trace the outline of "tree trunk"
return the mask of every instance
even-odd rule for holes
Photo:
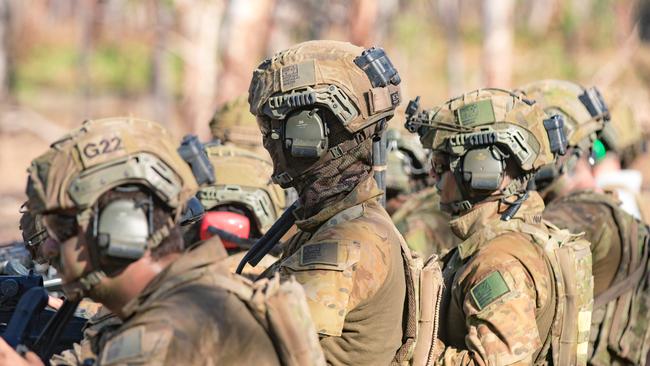
[[[498,87],[507,88],[511,86],[511,82],[513,59],[513,24],[514,0],[484,0],[482,8],[482,18],[484,38],[483,43],[483,79],[485,87]]]
[[[184,63],[182,79],[182,89],[183,101],[181,107],[181,113],[185,124],[189,130],[198,135],[200,139],[206,140],[210,138],[210,133],[208,123],[216,105],[215,101],[218,69],[217,62],[219,31],[224,5],[222,1],[197,0],[176,0],[180,34],[185,39],[180,47],[180,53]]]
[[[155,38],[151,56],[152,68],[150,89],[153,96],[153,114],[156,121],[165,125],[169,125],[170,117],[171,89],[171,73],[169,65],[168,52],[168,36],[172,21],[172,10],[168,5],[157,0],[153,0],[151,5],[154,16]]]
[[[253,71],[264,56],[271,26],[271,20],[274,12],[275,0],[236,0],[231,2],[227,12],[227,43],[222,56],[222,69],[220,73],[217,103],[220,105],[247,92]]]
[[[460,5],[459,0],[437,0],[438,10],[438,16],[443,26],[447,43],[447,67],[448,89],[449,95],[454,96],[464,92],[464,70],[465,72],[463,45],[461,34],[460,17]]]

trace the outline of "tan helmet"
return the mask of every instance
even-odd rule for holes
[[[79,128],[52,144],[46,153],[33,160],[29,172],[27,191],[30,211],[34,214],[40,214],[69,209],[79,212],[78,217],[82,218],[102,194],[119,185],[138,184],[148,188],[172,209],[178,218],[185,203],[197,191],[197,184],[190,168],[177,153],[176,145],[167,130],[157,123],[129,117],[88,120]]]
[[[609,118],[609,110],[600,94],[596,88],[586,89],[579,85],[570,81],[549,79],[534,82],[521,87],[517,91],[523,93],[526,98],[534,100],[550,115],[559,114],[563,116],[566,137],[570,148],[579,148],[584,151],[588,151]]]
[[[216,111],[209,124],[213,138],[223,143],[231,142],[238,146],[247,148],[260,147],[262,146],[261,136],[257,124],[255,116],[250,113],[247,101],[247,95],[242,95],[226,103]]]
[[[273,167],[269,159],[255,154],[247,150],[236,147],[216,144],[208,144],[205,148],[209,158],[215,170],[216,180],[214,184],[200,189],[197,196],[207,212],[219,206],[233,204],[241,206],[252,214],[261,233],[264,234],[280,216],[286,205],[284,192],[280,187],[272,183],[271,178]]]
[[[533,100],[538,104],[550,115],[562,115],[564,122],[564,129],[570,153],[563,157],[558,159],[555,164],[549,165],[541,169],[537,175],[536,180],[538,190],[543,190],[555,181],[557,177],[573,169],[577,160],[586,154],[591,154],[593,145],[599,134],[610,119],[610,113],[599,91],[594,87],[586,89],[579,85],[569,81],[548,79],[537,81],[526,85],[517,90],[527,98]]]
[[[274,141],[272,156],[276,166],[273,179],[283,187],[290,187],[293,180],[344,156],[375,136],[384,130],[386,121],[391,118],[400,102],[399,74],[382,48],[364,49],[345,42],[319,40],[301,43],[279,53],[260,64],[253,74],[249,91],[250,112],[256,116],[265,141]],[[302,159],[301,163],[310,162],[309,168],[301,164],[279,163],[280,147],[290,157]],[[344,130],[351,137],[342,138]],[[325,121],[340,124],[328,125]]]
[[[444,170],[450,170],[455,176],[464,200],[450,204],[449,210],[456,213],[469,210],[473,205],[499,189],[503,197],[526,191],[528,182],[536,170],[543,166],[554,162],[555,154],[563,154],[566,146],[566,140],[563,133],[561,116],[548,116],[542,108],[512,92],[500,89],[479,89],[450,100],[444,104],[429,111],[408,114],[407,129],[419,132],[423,146],[433,150],[434,155],[444,156],[448,163]],[[500,189],[505,171],[507,158],[511,158],[522,171],[522,175],[513,181],[504,189]]]
[[[611,123],[604,127],[600,137],[607,150],[617,153],[624,168],[630,165],[642,152],[645,147],[646,130],[644,132],[644,108],[643,104],[647,104],[647,100],[642,100],[636,99],[628,92],[623,92],[614,93],[610,96],[611,104]]]
[[[398,194],[407,194],[420,189],[424,188],[425,181],[429,174],[431,168],[430,159],[430,153],[423,148],[418,138],[404,130],[391,127],[386,132],[385,139],[387,147],[386,156],[387,173],[386,176],[386,188],[390,198],[390,192]],[[422,184],[418,184],[420,180]]]

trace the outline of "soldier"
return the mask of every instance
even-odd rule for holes
[[[184,248],[178,221],[184,204],[197,190],[196,182],[188,166],[176,152],[176,147],[166,130],[156,123],[132,118],[112,118],[86,122],[79,128],[53,144],[48,152],[32,162],[27,188],[30,212],[41,216],[49,237],[44,251],[61,275],[65,293],[72,300],[87,296],[100,303],[123,320],[123,324],[97,347],[98,362],[103,365],[131,363],[175,365],[182,364],[279,364],[282,347],[274,344],[273,319],[254,313],[265,305],[259,298],[268,299],[274,282],[261,283],[254,288],[246,279],[231,274],[222,262],[227,256],[223,247],[213,242]],[[25,363],[3,340],[0,344],[0,362],[9,365]],[[299,322],[307,330],[297,341],[309,342],[312,329],[304,318]],[[267,285],[263,294],[256,290]],[[299,300],[290,309],[299,308]],[[35,361],[32,353],[26,361]],[[94,361],[79,360],[84,364]],[[319,363],[316,357],[309,361]]]
[[[484,89],[467,93],[408,122],[408,127],[420,134],[423,146],[433,149],[433,167],[440,192],[441,207],[457,216],[450,223],[452,229],[463,241],[443,258],[445,286],[440,315],[440,346],[444,346],[435,364],[444,365],[494,365],[533,364],[580,365],[585,364],[592,296],[591,259],[588,244],[542,220],[543,202],[538,193],[530,190],[530,181],[539,167],[553,162],[555,154],[561,153],[564,146],[562,131],[556,116],[549,118],[541,108],[511,92],[498,89]]]
[[[262,62],[254,73],[249,90],[250,111],[257,117],[265,148],[270,152],[274,166],[273,179],[283,187],[295,187],[299,195],[300,206],[294,213],[299,231],[287,243],[281,259],[271,270],[277,270],[284,276],[294,276],[304,286],[313,319],[328,363],[335,365],[349,364],[376,365],[406,361],[412,340],[406,325],[411,308],[405,309],[407,285],[404,259],[407,255],[405,243],[378,200],[382,193],[373,179],[371,156],[373,138],[381,134],[400,101],[399,75],[381,48],[364,49],[347,43],[332,41],[311,41],[296,45]]]
[[[279,186],[272,183],[271,178],[273,167],[269,158],[251,152],[231,145],[207,144],[206,152],[216,172],[215,183],[207,187],[202,187],[196,195],[206,212],[200,223],[194,230],[198,237],[190,242],[209,239],[214,236],[220,238],[229,255],[228,262],[233,273],[252,243],[263,235],[281,215],[286,206],[284,192]],[[243,274],[253,279],[257,277],[278,258],[267,256],[255,267],[247,267]]]
[[[587,89],[571,82],[558,80],[543,80],[523,86],[520,92],[533,99],[549,113],[562,114],[569,144],[566,154],[554,164],[545,168],[546,173],[538,176],[538,188],[544,192],[547,206],[544,212],[544,218],[572,232],[583,232],[590,243],[593,259],[594,291],[594,303],[589,346],[589,365],[641,365],[650,345],[649,316],[647,306],[650,302],[650,294],[648,290],[648,228],[622,209],[615,195],[599,191],[591,166],[603,154],[597,138],[603,127],[610,123],[608,108],[595,88]]]
[[[386,189],[386,210],[391,216],[409,199],[409,195],[419,191],[431,185],[430,170],[430,157],[426,151],[422,148],[420,143],[415,136],[396,128],[389,128],[385,134],[385,142],[387,146],[386,153],[386,175],[385,179]]]
[[[258,130],[255,118],[248,110],[247,95],[242,95],[226,103],[217,110],[209,123],[210,128],[214,141],[224,145],[232,145],[263,155],[268,154],[262,147],[261,137]]]
[[[449,223],[451,216],[440,209],[440,199],[438,190],[434,185],[408,196],[404,204],[391,217],[396,227],[404,237],[409,247],[419,253],[422,257],[426,258],[433,254],[442,256],[455,246],[460,243],[460,239],[452,232]]]

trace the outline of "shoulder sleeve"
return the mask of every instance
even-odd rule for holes
[[[350,298],[353,291],[355,274],[361,253],[361,245],[357,242],[341,240],[333,240],[305,244],[292,255],[282,262],[280,271],[283,276],[293,276],[303,286],[312,318],[318,332],[323,335],[340,336],[342,331],[345,318],[350,309]]]
[[[452,302],[458,303],[465,315],[464,329],[457,330],[465,332],[465,349],[447,347],[439,360],[440,365],[507,365],[530,364],[535,353],[542,345],[536,322],[537,290],[531,272],[537,270],[506,253],[492,252],[488,251],[478,253],[463,270],[460,277],[454,283],[451,290]]]
[[[121,331],[108,340],[102,349],[99,356],[100,364],[106,366],[127,364],[132,365],[165,365],[174,331],[171,326],[163,324],[148,324],[134,326]]]

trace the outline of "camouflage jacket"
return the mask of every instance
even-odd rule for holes
[[[446,345],[436,364],[445,365],[528,365],[533,363],[545,340],[536,320],[551,304],[553,280],[546,262],[544,250],[529,236],[511,228],[526,224],[546,230],[541,221],[541,216],[544,206],[541,198],[536,192],[532,192],[512,220],[505,222],[500,220],[500,213],[507,207],[501,207],[499,201],[485,203],[450,223],[455,234],[464,240],[444,258],[445,265],[443,271],[445,286],[441,308],[440,339]]]
[[[220,278],[231,275],[223,262],[227,256],[224,248],[215,240],[190,248],[154,279],[137,298],[128,303],[123,310],[126,315],[123,325],[103,344],[99,353],[99,365],[145,364],[158,365],[254,364],[259,365],[275,365],[279,363],[273,344],[263,327],[259,324],[243,302],[234,294],[220,287]],[[242,278],[234,278],[246,285],[251,285]]]
[[[281,260],[277,265],[282,276],[294,276],[304,287],[312,318],[320,336],[320,341],[328,364],[386,365],[390,363],[402,343],[402,331],[406,291],[404,263],[401,252],[402,238],[377,199],[382,193],[377,187],[374,180],[370,178],[363,181],[342,200],[324,209],[308,219],[297,221],[298,231],[287,244]]]
[[[593,258],[594,292],[595,302],[591,325],[589,348],[589,365],[634,365],[643,363],[650,346],[650,303],[648,251],[648,227],[623,210],[619,205],[620,203],[614,195],[598,193],[590,191],[578,191],[550,202],[544,213],[544,218],[563,228],[576,232],[584,232],[586,237],[591,243]],[[626,287],[626,281],[631,281]]]
[[[427,258],[433,254],[443,255],[460,243],[460,239],[452,232],[449,223],[452,217],[440,210],[438,190],[434,187],[431,187],[411,195],[401,207],[392,215],[392,219],[397,228],[404,237],[409,247],[419,253],[423,258]]]

